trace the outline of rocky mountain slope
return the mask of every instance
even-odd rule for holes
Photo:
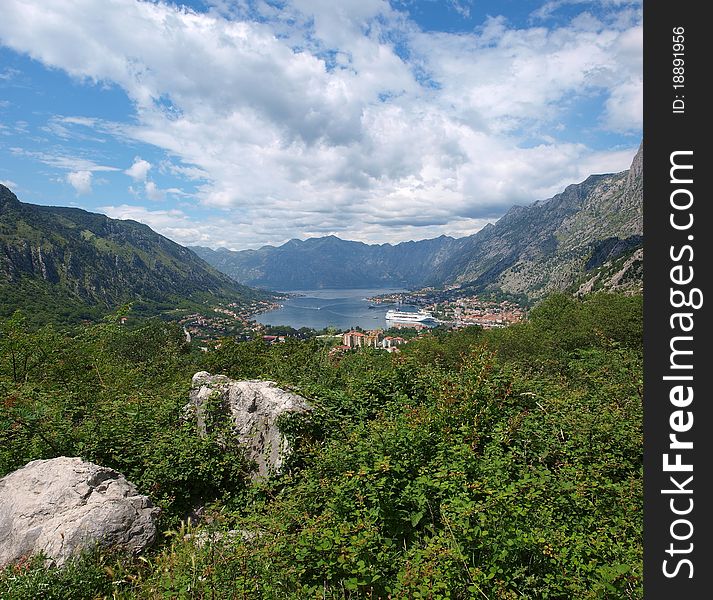
[[[575,283],[576,293],[582,295],[598,291],[613,291],[627,293],[643,293],[643,248],[639,245],[632,250],[614,258],[613,260],[609,260],[593,271],[588,271],[583,281]]]
[[[468,237],[457,239],[445,236],[424,241],[376,245],[341,240],[333,236],[302,241],[292,240],[281,246],[236,252],[224,249],[194,248],[197,254],[214,266],[242,283],[285,290],[327,287],[423,286],[457,284],[479,290],[495,289],[536,298],[552,291],[565,289],[606,263],[641,246],[643,241],[643,150],[641,146],[629,169],[620,173],[591,176],[581,183],[571,185],[553,198],[524,207],[516,205],[497,222]]]
[[[39,303],[68,307],[98,307],[106,310],[128,301],[169,303],[187,299],[202,301],[209,298],[239,301],[255,298],[259,293],[235,282],[206,263],[191,251],[160,235],[145,225],[132,221],[123,221],[78,209],[42,206],[23,203],[5,186],[0,185],[0,296],[3,314],[20,307],[35,306]]]
[[[453,252],[441,271],[430,275],[431,281],[462,284],[485,289],[497,288],[510,293],[522,293],[532,297],[539,297],[552,291],[565,289],[594,269],[643,243],[643,151],[641,147],[629,170],[615,174],[590,176],[583,183],[571,185],[551,199],[524,207],[514,207],[496,223],[467,238],[458,239],[460,247]]]

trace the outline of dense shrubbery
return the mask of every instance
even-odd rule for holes
[[[331,358],[320,339],[274,344],[224,342],[218,352],[191,354],[178,330],[153,320],[132,331],[105,322],[70,338],[46,329],[29,332],[17,317],[4,321],[0,341],[0,379],[5,402],[0,411],[0,468],[3,474],[35,458],[74,454],[118,469],[165,508],[165,523],[173,527],[192,505],[214,502],[200,530],[234,533],[204,537],[200,545],[180,527],[167,533],[159,546],[140,561],[91,555],[63,573],[47,572],[36,563],[0,574],[0,596],[30,597],[33,590],[57,591],[81,579],[99,596],[162,598],[640,598],[642,594],[642,434],[641,297],[601,295],[582,301],[555,295],[533,309],[529,322],[493,332],[473,328],[453,333],[435,332],[407,345],[398,356],[370,350]],[[265,484],[245,485],[239,449],[222,450],[214,440],[200,440],[181,418],[191,373],[200,368],[240,378],[269,377],[308,396],[317,409],[312,415],[285,420],[283,428],[298,448],[285,474]]]
[[[183,335],[176,326],[152,320],[132,330],[108,322],[85,329],[72,338],[59,334],[49,327],[29,332],[17,314],[0,325],[0,391],[4,399],[0,414],[0,472],[4,474],[20,467],[32,460],[63,455],[76,456],[119,470],[162,506],[167,521],[178,519],[200,499],[210,500],[242,488],[243,463],[238,448],[223,449],[215,440],[197,438],[192,424],[182,421],[182,408],[186,402],[193,360],[183,345]]]

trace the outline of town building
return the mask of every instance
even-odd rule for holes
[[[381,347],[387,349],[397,347],[407,342],[404,338],[396,336],[387,336],[383,338],[381,343]]]
[[[362,333],[354,330],[346,332],[342,335],[342,344],[350,348],[355,348],[370,347],[379,348],[383,338],[383,331],[379,329],[380,330],[373,330]]]
[[[355,348],[364,346],[363,338],[365,337],[363,333],[356,331],[352,330],[344,333],[342,337],[342,345],[348,348]]]

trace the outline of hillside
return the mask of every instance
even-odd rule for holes
[[[0,294],[2,314],[7,315],[20,306],[30,313],[34,311],[57,311],[66,318],[88,318],[129,301],[151,304],[174,304],[187,301],[202,302],[209,299],[238,302],[256,299],[261,293],[236,283],[210,266],[189,250],[155,232],[147,226],[133,221],[123,221],[78,209],[42,206],[23,203],[6,187],[0,185]]]
[[[287,290],[298,289],[391,286],[419,287],[457,284],[479,290],[495,289],[536,298],[553,291],[566,289],[605,263],[613,260],[634,248],[641,248],[643,240],[642,145],[628,170],[620,173],[591,176],[581,183],[571,185],[552,198],[524,207],[515,205],[497,222],[468,237],[456,239],[447,236],[415,242],[375,245],[342,240],[333,236],[304,240],[292,240],[278,247],[266,246],[256,250],[236,251],[196,247],[196,253],[218,269],[244,284]]]
[[[581,299],[556,293],[531,310],[527,322],[504,329],[433,331],[411,338],[398,355],[366,348],[334,355],[324,337],[273,344],[228,340],[207,352],[186,350],[180,327],[153,320],[134,328],[97,324],[68,334],[26,329],[17,320],[0,318],[0,388],[6,390],[6,402],[0,402],[0,478],[39,458],[76,457],[120,472],[160,509],[156,544],[139,557],[98,549],[61,568],[49,569],[39,556],[0,570],[0,598],[93,600],[104,599],[204,598],[269,600],[325,598],[330,600],[373,599],[639,599],[643,597],[642,296],[591,294]],[[279,426],[293,449],[282,474],[263,480],[251,478],[256,466],[245,461],[246,439],[225,416],[224,394],[205,394],[205,421],[187,408],[210,375],[220,374],[251,387],[265,380],[307,399],[314,412],[288,414]],[[46,477],[28,485],[25,497],[47,493]],[[86,484],[57,495],[59,507],[70,497],[91,489]],[[257,412],[254,398],[242,407],[252,424]],[[118,501],[101,493],[107,505]],[[76,523],[76,510],[64,518]]]
[[[458,247],[439,271],[430,275],[430,283],[466,284],[477,289],[497,289],[514,294],[522,293],[532,297],[540,297],[552,291],[564,290],[602,265],[643,244],[643,145],[635,157],[629,170],[614,174],[589,176],[583,183],[571,185],[551,199],[524,207],[514,207],[496,223],[467,238],[458,240]]]
[[[416,242],[406,242],[394,246],[390,244],[370,245],[360,242],[343,240],[334,236],[302,240],[294,239],[278,247],[266,246],[256,250],[232,251],[222,248],[215,250],[203,247],[191,247],[195,252],[210,264],[238,281],[251,285],[282,290],[330,288],[358,288],[404,286],[418,286],[423,280],[424,273],[436,269],[443,255],[455,240],[447,236]]]

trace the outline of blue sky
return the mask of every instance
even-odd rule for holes
[[[591,174],[627,169],[642,137],[642,3],[625,0],[340,0],[195,0],[184,4],[127,0],[4,0],[0,24],[0,180],[26,202],[77,207],[141,221],[182,244],[240,249],[329,234],[376,243],[472,234],[513,206],[546,198]]]

